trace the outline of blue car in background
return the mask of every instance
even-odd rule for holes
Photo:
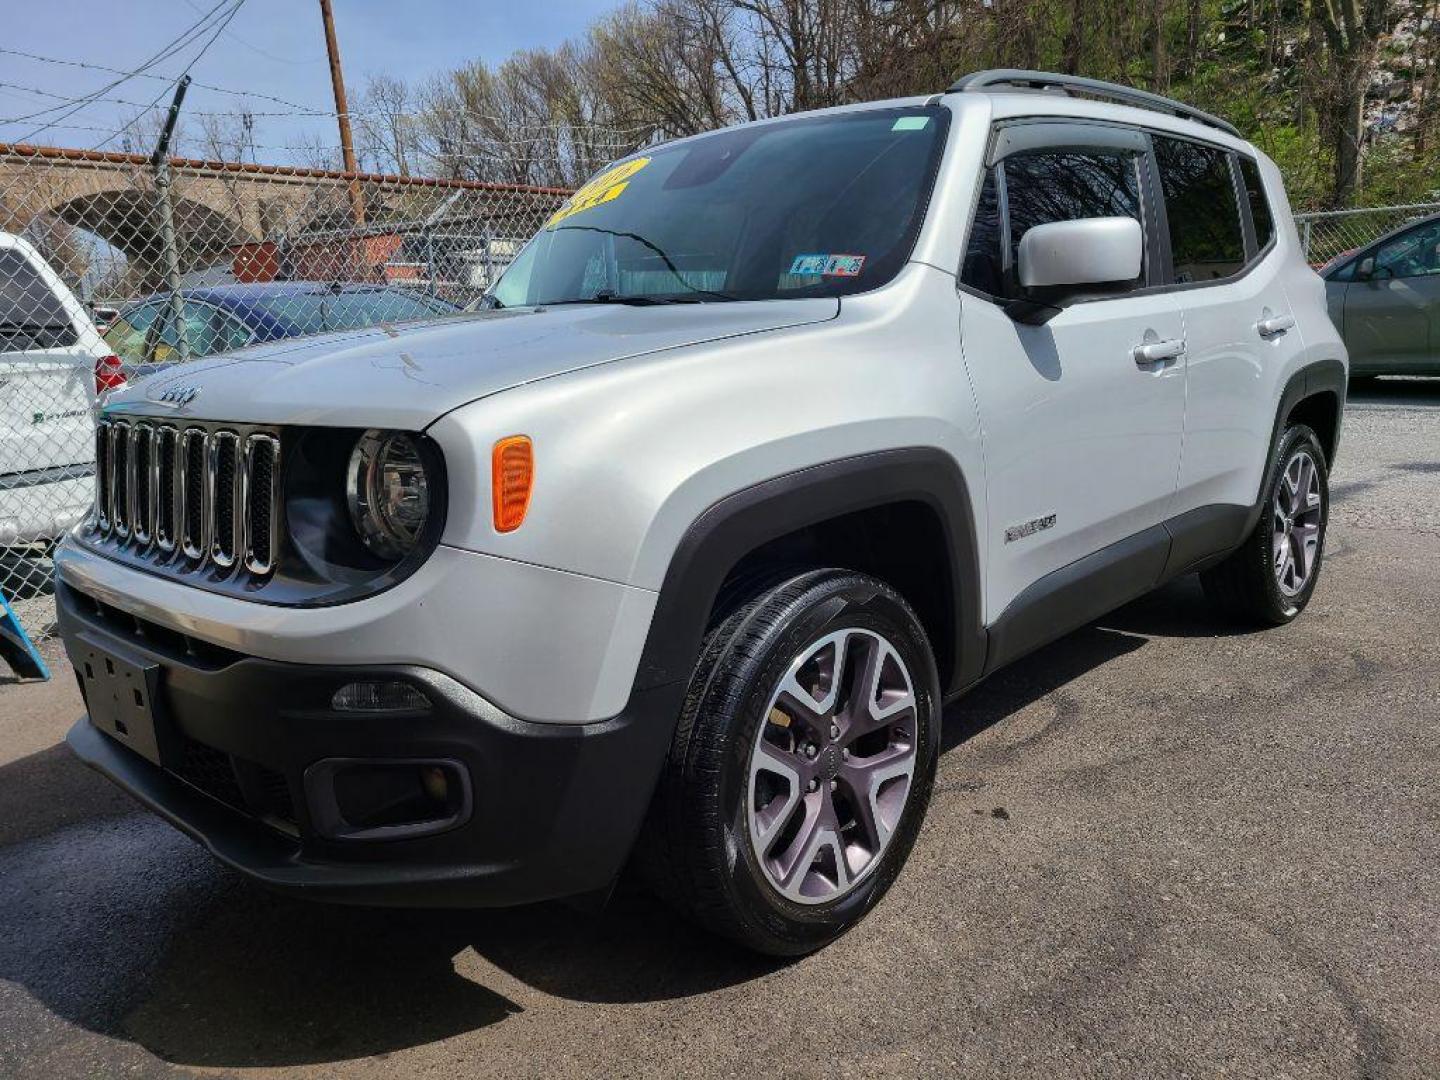
[[[391,286],[316,282],[278,282],[197,288],[183,292],[183,328],[191,360],[253,344],[292,337],[451,314],[461,309],[447,301],[415,290]],[[172,317],[170,293],[159,293],[125,306],[103,336],[119,362],[106,389],[147,375],[179,360],[179,328]]]

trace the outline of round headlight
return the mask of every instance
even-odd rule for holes
[[[429,515],[431,498],[425,467],[415,441],[406,434],[369,430],[360,437],[350,457],[347,478],[348,505],[353,523],[364,544],[376,555],[386,559],[399,559],[415,547]]]

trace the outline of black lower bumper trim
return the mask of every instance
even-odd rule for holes
[[[215,668],[99,616],[85,598],[62,584],[57,593],[62,633],[71,652],[83,640],[159,666],[156,723],[163,726],[158,765],[81,717],[66,739],[77,756],[209,849],[217,858],[265,885],[332,901],[409,906],[505,906],[604,890],[622,868],[636,837],[673,732],[683,687],[669,686],[636,693],[622,715],[601,723],[578,725],[538,724],[515,719],[443,674],[413,666],[327,667],[242,658]],[[442,833],[411,839],[371,840],[327,839],[316,829],[304,796],[303,773],[315,761],[330,758],[441,758],[464,763],[473,787],[473,811],[463,825]],[[355,679],[403,680],[421,690],[433,706],[419,714],[340,714],[329,707],[336,688]],[[198,783],[169,748],[200,745],[233,762],[239,784],[234,792]],[[259,814],[253,802],[234,806],[255,789],[249,769],[272,775],[283,786],[294,821],[287,834]]]

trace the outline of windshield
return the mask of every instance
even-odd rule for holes
[[[923,217],[944,140],[949,113],[939,106],[864,111],[735,128],[641,154],[605,169],[572,196],[506,271],[489,295],[490,305],[508,307],[579,302],[696,302],[841,295],[874,288],[892,278],[909,255]]]

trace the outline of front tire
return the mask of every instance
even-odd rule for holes
[[[940,699],[935,663],[924,629],[904,598],[878,579],[839,569],[799,574],[744,603],[711,629],[699,657],[641,844],[642,865],[659,892],[698,923],[751,949],[776,956],[804,955],[842,935],[880,900],[907,859],[928,804],[938,750]]]
[[[1199,575],[1206,595],[1230,614],[1248,623],[1278,627],[1293,620],[1309,602],[1320,576],[1329,505],[1328,474],[1324,452],[1312,428],[1295,424],[1284,431],[1268,469],[1260,520],[1241,546],[1221,564]]]

